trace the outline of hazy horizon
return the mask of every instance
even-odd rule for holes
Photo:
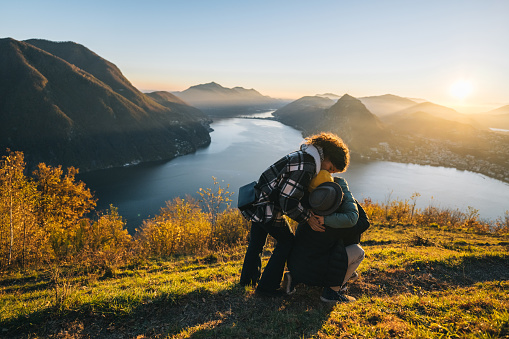
[[[3,2],[2,7],[5,15],[0,24],[4,36],[19,40],[35,38],[56,41],[71,41],[81,44],[118,66],[127,79],[140,90],[182,91],[194,85],[215,82],[227,88],[239,87],[252,88],[269,97],[294,100],[304,96],[328,93],[361,97],[389,94],[410,98],[418,98],[455,109],[461,113],[485,112],[509,104],[509,87],[505,84],[509,74],[509,45],[504,43],[509,31],[506,15],[509,11],[509,2],[501,0],[476,1],[472,0],[430,1],[417,3],[404,1],[367,1],[351,3],[330,0],[313,2],[293,1],[272,1],[240,2],[221,0],[215,2],[199,1],[154,1],[148,4],[130,1],[71,3],[61,0],[46,3],[31,0],[20,2]]]

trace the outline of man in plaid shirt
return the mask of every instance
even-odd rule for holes
[[[308,223],[314,231],[324,231],[323,217],[316,216],[302,204],[303,197],[313,177],[322,169],[334,173],[345,171],[349,163],[349,149],[340,138],[331,133],[322,133],[307,138],[300,150],[289,154],[279,160],[262,173],[255,188],[256,200],[253,206],[242,211],[245,218],[252,221],[249,244],[246,253],[240,279],[242,285],[258,285],[256,289],[257,294],[271,297],[284,295],[283,291],[279,288],[286,261],[293,244],[294,236],[287,222],[282,215],[286,215],[299,223]],[[277,242],[270,259],[261,276],[261,254],[269,233]]]

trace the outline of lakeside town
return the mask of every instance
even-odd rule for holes
[[[422,165],[438,166],[449,167],[479,173],[504,182],[509,183],[509,134],[501,132],[479,133],[479,144],[482,145],[475,149],[470,148],[465,148],[461,143],[442,139],[427,139],[422,137],[412,136],[406,136],[406,140],[404,143],[392,144],[385,142],[378,143],[378,147],[371,148],[371,153],[363,155],[367,157],[381,160]]]

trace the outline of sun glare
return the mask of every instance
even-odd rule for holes
[[[462,100],[463,100],[471,94],[473,89],[472,85],[470,81],[462,80],[460,80],[451,85],[450,90],[450,94],[456,98]]]

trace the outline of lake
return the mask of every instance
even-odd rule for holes
[[[200,149],[196,153],[179,157],[167,162],[144,164],[127,167],[95,171],[78,176],[95,194],[98,199],[98,209],[108,208],[110,204],[118,208],[120,214],[127,222],[127,227],[131,233],[141,225],[142,221],[159,213],[165,202],[174,198],[189,195],[199,198],[197,191],[201,188],[213,188],[213,177],[217,178],[222,188],[229,185],[230,190],[236,193],[239,187],[258,178],[261,172],[278,159],[290,152],[298,149],[303,140],[300,132],[290,127],[273,120],[245,118],[230,118],[228,119],[216,119],[210,126],[215,130],[211,133],[212,143],[206,148]],[[483,219],[495,219],[503,216],[509,208],[509,184],[476,173],[448,168],[395,163],[384,161],[371,161],[360,159],[352,159],[348,171],[339,175],[348,181],[351,191],[358,200],[370,197],[373,201],[384,202],[388,199],[410,200],[411,195],[416,192],[421,195],[417,200],[417,206],[421,209],[430,205],[445,208],[457,208],[465,212],[469,205],[478,210]],[[271,112],[267,112],[254,117],[269,117]],[[233,195],[233,205],[237,202]]]

